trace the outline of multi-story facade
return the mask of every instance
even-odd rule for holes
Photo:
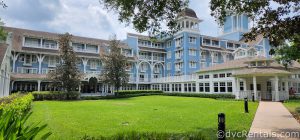
[[[178,19],[178,26],[180,30],[172,36],[162,36],[158,37],[154,40],[146,36],[128,33],[127,38],[123,41],[121,46],[123,54],[128,57],[130,63],[127,68],[130,78],[128,87],[122,87],[123,90],[144,89],[159,89],[164,91],[181,92],[200,92],[200,84],[197,72],[207,68],[221,64],[225,62],[247,57],[260,56],[266,58],[270,58],[269,54],[270,46],[268,40],[259,36],[253,42],[245,42],[242,37],[243,33],[247,32],[249,27],[248,17],[245,15],[231,16],[227,17],[223,30],[222,35],[218,37],[202,35],[198,25],[202,22],[193,10],[186,8]],[[59,62],[58,55],[59,45],[57,41],[60,34],[7,27],[5,27],[5,31],[9,32],[8,43],[11,48],[11,80],[10,84],[11,91],[30,91],[59,90],[49,86],[50,81],[46,77],[47,73],[53,70]],[[98,93],[112,93],[113,87],[99,81],[97,87],[91,86],[87,83],[91,77],[98,77],[101,72],[102,64],[99,56],[109,52],[108,40],[90,38],[73,36],[71,45],[78,56],[78,66],[84,75],[81,85],[78,89],[83,93],[88,93],[96,91]],[[204,90],[207,86],[212,89],[213,84],[207,85],[204,84]],[[209,93],[222,93],[210,90]]]

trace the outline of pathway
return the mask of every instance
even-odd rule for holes
[[[259,104],[257,111],[248,136],[248,140],[270,139],[275,139],[280,139],[299,140],[300,138],[300,125],[292,115],[284,106],[281,102],[267,102],[261,101]],[[255,135],[255,137],[252,136]]]

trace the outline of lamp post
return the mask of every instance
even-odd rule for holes
[[[217,134],[218,140],[225,140],[226,135],[225,132],[225,114],[223,113],[219,113],[218,116],[218,130]]]
[[[248,108],[248,98],[244,98],[244,107],[245,113],[249,113]]]

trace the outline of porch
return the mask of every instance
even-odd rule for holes
[[[276,75],[266,74],[262,75],[258,74],[252,74],[248,75],[235,75],[237,81],[236,94],[236,95],[238,99],[242,99],[247,97],[251,101],[253,97],[255,99],[253,100],[262,101],[260,100],[267,101],[281,101],[288,100],[289,96],[288,75],[274,74]]]

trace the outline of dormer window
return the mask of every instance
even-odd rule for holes
[[[235,48],[239,48],[241,45],[239,44],[235,44]]]
[[[233,46],[233,43],[227,43],[227,48],[231,48],[232,50]]]
[[[212,40],[212,45],[215,46],[219,46],[219,41],[215,40]]]
[[[211,40],[209,39],[203,39],[203,44],[206,45],[210,45],[211,44]]]

